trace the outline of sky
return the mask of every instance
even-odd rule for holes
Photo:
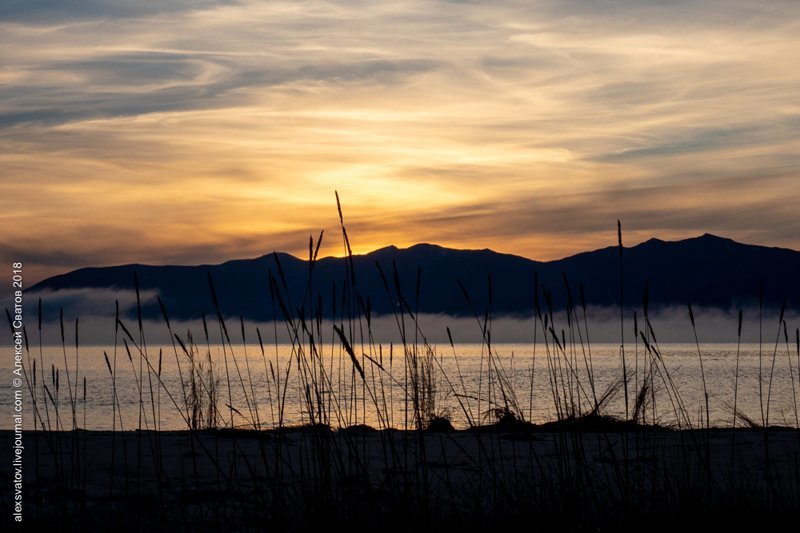
[[[354,252],[426,242],[461,248],[487,248],[545,261],[616,243],[616,219],[622,220],[626,245],[652,238],[677,239],[709,232],[747,242],[800,249],[800,9],[797,0],[756,2],[731,0],[617,1],[257,1],[165,0],[161,2],[82,0],[0,0],[0,253],[4,262],[24,261],[27,283],[83,266],[131,263],[196,264],[259,256],[277,249],[306,256],[309,235],[326,231],[322,255],[342,255],[334,190],[339,192]]]

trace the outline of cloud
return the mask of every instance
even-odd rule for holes
[[[38,308],[40,299],[42,303],[42,322],[57,322],[60,318],[62,310],[67,321],[73,322],[77,319],[87,318],[93,322],[99,322],[113,329],[117,303],[119,307],[120,317],[124,318],[135,315],[137,300],[135,291],[105,288],[101,289],[65,289],[56,291],[48,290],[26,293],[24,300],[25,321],[30,331],[39,320]],[[140,292],[139,298],[142,306],[149,306],[156,305],[157,291],[145,290]],[[5,308],[10,304],[5,298],[0,303]]]
[[[684,237],[711,231],[742,240],[798,248],[798,223],[790,210],[800,199],[800,111],[798,107],[800,10],[796,2],[648,1],[342,2],[107,2],[83,0],[70,3],[42,1],[4,3],[0,15],[0,49],[6,52],[0,78],[0,147],[3,257],[25,258],[31,280],[81,266],[141,262],[214,262],[281,249],[302,255],[308,234],[327,230],[323,253],[340,253],[333,190],[339,190],[354,245],[360,253],[388,244],[409,245],[422,240],[466,248],[488,248],[548,260],[612,243],[614,221],[622,218],[629,240]]]
[[[73,344],[77,321],[80,345],[113,345],[115,335],[124,335],[115,328],[115,308],[118,301],[121,319],[131,333],[137,331],[135,291],[110,289],[68,289],[29,293],[24,302],[25,325],[32,342],[38,343],[38,300],[43,301],[43,344],[60,345],[60,314],[63,309],[66,343]],[[476,319],[422,313],[418,319],[420,338],[449,350],[448,328],[455,343],[483,343],[482,327]],[[699,341],[704,344],[737,342],[738,310],[696,308],[694,312]],[[658,343],[694,343],[694,333],[685,307],[665,307],[651,310],[650,321]],[[531,317],[494,316],[491,325],[492,344],[513,344],[532,345],[534,338],[534,327],[538,328],[535,338],[544,343],[541,323],[536,324]],[[581,338],[588,337],[593,344],[618,344],[620,332],[619,312],[617,308],[590,307],[587,311],[587,323],[581,325]],[[371,331],[374,342],[402,344],[402,338],[394,315],[372,317]],[[257,328],[273,342],[275,331],[279,343],[292,342],[286,324],[245,321],[246,337],[255,342]],[[759,341],[760,314],[757,308],[743,309],[742,343],[755,343]],[[776,310],[772,309],[761,317],[762,339],[767,344],[784,341]],[[144,332],[150,345],[171,344],[171,337],[165,322],[160,320],[144,320]],[[189,330],[195,339],[204,339],[202,320],[180,321],[172,319],[172,332],[179,332],[183,338]],[[632,345],[636,342],[633,313],[637,311],[640,331],[646,326],[640,309],[626,311],[625,326],[625,342]],[[790,344],[794,337],[793,331],[800,325],[800,315],[790,310],[785,316]],[[560,334],[562,329],[569,335],[569,322],[564,312],[554,313],[555,331]],[[141,306],[158,310],[155,291],[142,291]],[[335,341],[332,322],[324,320],[320,329],[324,343]],[[211,343],[222,343],[218,328],[211,327]],[[235,344],[241,341],[240,328],[236,327],[232,339]],[[0,300],[0,306],[7,309],[9,300]],[[408,329],[414,324],[406,323]]]
[[[13,1],[3,2],[0,6],[0,19],[19,23],[42,24],[63,23],[67,21],[86,19],[122,18],[150,16],[206,8],[212,5],[230,3],[224,0],[171,0],[155,3],[132,0],[74,0],[67,3],[56,0],[27,0],[23,2]]]
[[[137,116],[143,114],[220,108],[238,104],[253,104],[253,99],[236,93],[296,83],[324,83],[336,85],[363,84],[391,84],[413,75],[433,69],[437,63],[424,60],[366,60],[335,64],[311,64],[294,68],[262,66],[254,67],[245,66],[225,57],[196,56],[186,53],[138,52],[105,55],[79,60],[58,60],[38,66],[30,75],[44,77],[66,75],[77,78],[73,83],[57,89],[47,85],[20,85],[0,90],[0,97],[14,103],[7,112],[0,113],[0,127],[29,123],[54,125],[113,117]]]

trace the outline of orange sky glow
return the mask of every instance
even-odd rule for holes
[[[32,280],[84,266],[138,262],[195,264],[258,256],[276,250],[307,256],[308,236],[326,230],[322,255],[342,255],[334,190],[339,192],[355,253],[425,241],[460,248],[487,248],[537,259],[552,259],[616,243],[616,219],[623,220],[627,245],[655,236],[668,240],[711,232],[748,242],[800,248],[800,40],[800,4],[794,1],[440,2],[230,2],[167,0],[163,3],[78,1],[67,6],[53,0],[6,8],[0,15],[0,158],[1,246],[3,261],[25,260]]]

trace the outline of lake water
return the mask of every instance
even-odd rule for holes
[[[548,421],[569,413],[571,408],[585,413],[611,386],[615,391],[603,406],[603,413],[624,417],[626,409],[620,346],[600,343],[589,348],[576,343],[561,351],[551,344],[493,344],[491,359],[484,344],[432,345],[430,351],[417,345],[416,372],[412,346],[408,358],[397,345],[354,345],[357,359],[364,373],[363,378],[339,343],[329,343],[318,353],[284,344],[266,346],[263,355],[259,345],[198,345],[195,354],[195,404],[192,400],[189,358],[180,346],[147,346],[147,361],[132,347],[130,358],[123,345],[78,348],[76,385],[76,348],[34,347],[26,358],[26,370],[31,377],[35,360],[35,406],[27,383],[23,380],[25,428],[45,427],[100,429],[185,429],[194,404],[197,418],[208,420],[208,395],[215,390],[218,425],[274,427],[320,421],[339,427],[357,424],[401,428],[414,426],[415,398],[423,413],[448,416],[456,427],[495,420],[496,410],[508,409],[534,422]],[[742,344],[738,356],[738,392],[735,399],[737,344],[706,344],[700,346],[712,425],[731,426],[734,400],[743,416],[760,423],[769,414],[769,424],[795,426],[797,422],[798,357],[794,345]],[[641,345],[625,345],[630,413],[644,381],[653,384],[644,391],[644,422],[704,425],[706,407],[700,361],[695,344],[661,344],[659,360]],[[0,428],[13,428],[12,351],[2,349],[3,393],[0,397]],[[416,395],[412,377],[415,372],[420,376]],[[103,353],[115,372],[113,381]],[[208,372],[210,359],[214,380]]]

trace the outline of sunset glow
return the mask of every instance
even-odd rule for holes
[[[743,241],[800,248],[800,98],[800,5],[796,2],[578,2],[213,2],[209,1],[119,2],[101,10],[96,2],[44,2],[4,6],[0,15],[0,158],[4,256],[27,258],[29,276],[39,278],[83,266],[128,263],[202,263],[257,256],[279,249],[305,256],[309,235],[326,231],[323,255],[342,254],[334,192],[339,191],[355,252],[425,242],[463,248],[487,248],[537,259],[551,259],[615,243],[616,219],[622,219],[628,245],[655,236],[666,239],[713,232]]]

